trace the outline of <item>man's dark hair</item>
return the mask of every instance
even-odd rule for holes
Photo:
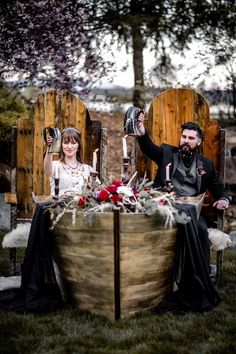
[[[197,132],[198,138],[202,140],[202,141],[204,140],[204,136],[202,131],[200,127],[197,123],[191,122],[187,122],[181,125],[182,131],[182,133],[184,129],[193,130]]]

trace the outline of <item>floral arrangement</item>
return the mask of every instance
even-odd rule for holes
[[[119,180],[112,180],[108,185],[101,183],[98,181],[94,181],[91,189],[85,188],[81,194],[69,193],[55,202],[54,206],[51,210],[51,214],[52,224],[51,228],[52,230],[66,212],[72,212],[72,224],[75,224],[78,210],[82,212],[84,219],[86,223],[92,225],[94,220],[95,213],[100,212],[110,212],[114,210],[114,208],[119,208],[122,213],[144,213],[147,215],[152,215],[157,214],[162,215],[165,221],[165,227],[171,228],[176,222],[185,223],[190,221],[189,217],[179,209],[173,193],[166,193],[152,187],[153,182],[149,182],[145,177],[142,180],[131,186],[130,181],[126,186]]]

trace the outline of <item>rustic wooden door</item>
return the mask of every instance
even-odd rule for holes
[[[54,90],[42,94],[36,100],[33,105],[29,118],[18,119],[16,132],[17,148],[16,171],[16,187],[18,216],[25,217],[31,217],[33,209],[32,191],[37,195],[50,195],[50,191],[49,178],[43,173],[43,162],[45,146],[43,136],[43,127],[56,127],[62,130],[67,127],[72,126],[81,131],[85,163],[92,164],[92,155],[94,150],[98,148],[99,171],[101,179],[105,178],[106,172],[107,140],[107,133],[106,129],[102,129],[101,122],[90,119],[90,114],[84,103],[76,96],[66,91],[58,91]],[[55,160],[58,157],[54,156]]]
[[[224,160],[221,156],[223,152],[222,146],[224,139],[224,132],[217,124],[217,122],[210,119],[209,106],[207,102],[202,95],[191,89],[180,88],[178,89],[170,89],[161,93],[160,95],[155,97],[152,101],[149,108],[147,120],[145,121],[145,125],[154,143],[158,145],[162,143],[166,143],[178,146],[181,133],[181,125],[185,122],[190,121],[197,122],[201,127],[204,133],[205,137],[202,147],[202,152],[205,156],[214,161],[215,167],[221,178],[224,178]],[[155,175],[157,167],[155,163],[144,157],[138,147],[137,160],[137,167],[140,177],[146,172],[151,180]]]
[[[203,130],[205,138],[201,148],[201,153],[206,157],[213,161],[217,172],[223,183],[225,179],[225,131],[219,127],[216,121],[210,119],[210,112],[208,103],[202,95],[192,89],[182,88],[170,89],[161,93],[152,100],[145,123],[145,126],[149,133],[154,143],[158,145],[165,143],[178,146],[181,133],[181,125],[185,122],[190,121],[197,122]],[[144,156],[140,150],[138,144],[136,144],[136,168],[138,172],[138,176],[141,177],[146,173],[148,178],[152,181],[156,173],[157,166],[154,162]],[[218,217],[211,207],[206,210],[212,219],[216,220],[219,228],[223,229],[223,219]],[[206,197],[205,204],[211,204],[212,200],[210,196]]]

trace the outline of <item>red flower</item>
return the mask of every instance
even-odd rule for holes
[[[118,194],[115,194],[111,196],[111,198],[114,204],[117,204],[120,200],[120,198]]]
[[[80,197],[77,202],[77,204],[79,207],[83,207],[87,202],[87,201],[86,197]]]
[[[160,199],[159,201],[159,205],[166,205],[167,203],[168,202],[164,199]]]
[[[112,184],[116,186],[117,187],[122,186],[123,185],[121,181],[119,180],[113,180]]]
[[[135,195],[139,194],[138,190],[137,189],[135,185],[134,187],[133,185],[132,190],[134,194]]]
[[[118,187],[114,184],[112,184],[108,186],[107,185],[106,189],[108,192],[114,194],[116,192],[117,188]]]
[[[109,192],[105,189],[104,189],[100,191],[99,198],[100,202],[105,201],[107,201],[109,197]]]

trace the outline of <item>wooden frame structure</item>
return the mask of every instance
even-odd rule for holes
[[[60,272],[62,288],[66,301],[83,310],[114,320],[127,318],[135,314],[155,308],[173,288],[175,257],[177,241],[176,235],[177,231],[176,227],[165,229],[165,219],[159,215],[148,216],[143,213],[120,213],[120,209],[115,209],[114,212],[97,212],[91,224],[86,222],[82,213],[78,212],[75,224],[71,226],[71,213],[65,213],[53,231],[56,260]]]

